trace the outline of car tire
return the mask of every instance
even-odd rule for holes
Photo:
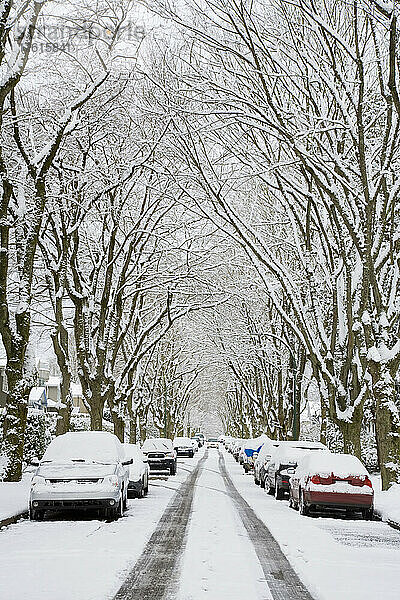
[[[265,481],[261,476],[260,478],[260,487],[263,489],[265,489]]]
[[[144,488],[144,495],[146,496],[148,493],[149,489],[149,485],[148,478],[146,480],[146,484]]]
[[[123,510],[127,510],[128,506],[128,496],[127,494],[123,496]]]
[[[367,521],[373,520],[374,513],[373,508],[369,508],[367,509],[363,509],[362,512],[364,520],[369,520]]]
[[[264,481],[264,485],[266,493],[270,495],[273,495],[274,491],[270,483],[270,481],[268,477],[266,477]]]
[[[305,500],[304,493],[305,492],[301,491],[299,493],[299,510],[300,514],[304,516],[308,516],[310,511],[308,506]]]
[[[120,499],[117,505],[113,510],[112,520],[116,521],[123,516],[124,511],[123,504],[123,497],[121,493]]]
[[[274,494],[276,500],[282,500],[284,496],[283,490],[279,487],[277,480],[275,483]]]
[[[176,472],[177,468],[175,464],[172,467],[171,465],[170,471],[170,475],[174,476],[175,474],[176,476]]]
[[[36,510],[32,508],[30,508],[29,513],[29,517],[31,521],[42,521],[44,518],[44,511],[42,510]]]
[[[254,476],[254,481],[255,485],[260,485],[260,480],[256,478],[258,477]]]

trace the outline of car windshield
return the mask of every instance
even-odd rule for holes
[[[209,438],[208,441],[211,442],[218,442],[218,439],[214,438]]]

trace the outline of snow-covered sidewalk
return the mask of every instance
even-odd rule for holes
[[[30,483],[32,475],[31,473],[25,473],[21,482],[16,483],[12,483],[0,481],[0,523],[8,519],[15,517],[28,510],[28,500]]]
[[[224,453],[228,470],[237,489],[272,533],[295,570],[316,600],[373,600],[383,597],[387,600],[398,600],[400,596],[400,579],[399,575],[400,553],[400,534],[385,523],[322,517],[318,518],[303,517],[296,511],[289,508],[287,501],[277,501],[254,483],[252,475],[245,475],[242,468],[234,460],[231,455]]]

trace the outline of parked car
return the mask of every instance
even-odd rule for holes
[[[149,472],[150,470],[147,457],[142,452],[138,445],[125,443],[124,446],[125,454],[127,458],[132,458],[133,463],[129,465],[128,497],[134,497],[141,498],[146,495],[147,495],[149,486]]]
[[[275,449],[269,462],[265,468],[264,486],[267,493],[274,494],[276,499],[283,499],[284,495],[289,493],[289,481],[298,463],[307,453],[316,452],[329,452],[328,448],[323,444],[319,442],[292,441],[288,442],[283,442]]]
[[[142,449],[143,454],[147,457],[150,471],[155,470],[168,471],[172,475],[176,475],[177,465],[177,454],[170,439],[164,438],[150,438],[144,441]]]
[[[373,515],[373,508],[374,492],[368,472],[359,459],[351,455],[322,452],[308,455],[300,461],[290,481],[290,505],[295,508],[299,508],[301,515],[307,515],[314,508],[346,509],[346,512],[360,511],[366,519],[371,519]]]
[[[182,457],[186,456],[192,458],[193,458],[194,454],[194,450],[192,442],[189,437],[176,437],[173,441],[173,446],[176,452],[178,457]]]
[[[241,456],[242,458],[241,463],[246,473],[254,468],[254,463],[265,441],[269,441],[269,437],[263,434],[255,438],[251,438],[245,441],[243,444],[239,454],[239,460]]]
[[[265,469],[271,458],[273,451],[279,446],[280,442],[275,440],[267,439],[264,443],[256,457],[253,454],[254,466],[254,482],[264,488],[265,482]]]
[[[194,436],[198,441],[201,448],[205,443],[205,438],[204,434],[201,433],[196,433]]]
[[[199,441],[194,437],[192,437],[191,440],[194,451],[194,452],[198,452],[198,451],[200,447]]]
[[[133,459],[126,458],[123,446],[116,436],[107,432],[71,432],[56,437],[49,445],[32,479],[29,497],[29,511],[31,520],[42,520],[47,512],[53,512],[69,510],[98,510],[105,518],[116,519],[121,517],[126,506],[129,476],[129,467]]]
[[[239,459],[239,454],[243,444],[245,440],[243,439],[237,438],[232,445],[232,454],[236,461],[240,460]]]
[[[216,438],[208,438],[207,441],[207,448],[219,448],[219,440]]]

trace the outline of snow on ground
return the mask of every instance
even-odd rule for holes
[[[387,600],[398,600],[400,596],[400,579],[399,575],[400,553],[400,535],[384,523],[321,517],[304,517],[288,507],[288,501],[277,501],[254,483],[252,475],[245,475],[242,468],[236,463],[231,455],[224,453],[228,470],[238,490],[275,537],[291,564],[316,600],[375,600],[383,597]]]
[[[381,517],[385,521],[391,521],[400,524],[400,484],[393,484],[388,491],[382,492],[381,489],[381,483],[380,476],[374,476],[372,480],[375,491],[375,498],[374,500],[375,510]]]
[[[32,473],[26,473],[21,481],[17,483],[11,482],[4,482],[0,481],[0,521],[12,517],[28,510],[28,502],[29,490]]]
[[[173,600],[273,600],[255,551],[232,501],[227,494],[224,482],[218,468],[219,452],[211,450],[197,483],[192,512],[189,524],[186,547],[181,567],[181,582],[178,594]]]
[[[179,459],[177,475],[173,477],[160,476],[151,477],[148,497],[129,500],[128,510],[123,518],[116,522],[109,523],[93,519],[72,520],[56,518],[42,522],[31,522],[23,520],[0,531],[0,598],[11,600],[67,600],[75,599],[100,600],[113,597],[142,551],[175,491],[193,469],[204,452],[199,451],[193,459]]]

